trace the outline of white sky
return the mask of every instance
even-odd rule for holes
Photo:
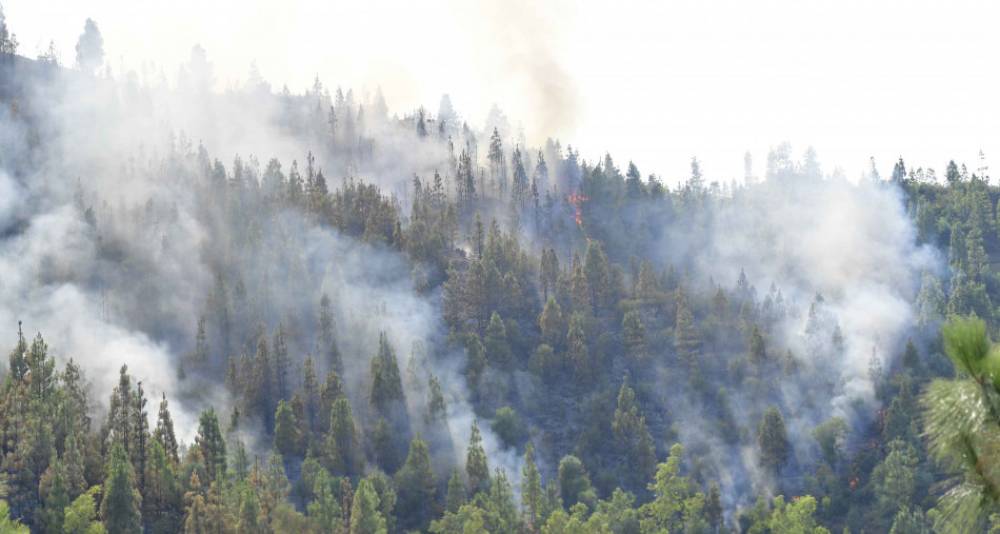
[[[393,112],[407,112],[422,104],[434,113],[441,93],[449,92],[458,111],[480,126],[494,101],[534,137],[533,119],[555,100],[568,102],[573,120],[559,124],[556,133],[592,161],[608,149],[620,165],[633,158],[644,173],[655,172],[671,182],[687,176],[690,156],[698,156],[709,179],[741,178],[745,150],[753,152],[756,174],[763,174],[767,147],[787,139],[798,153],[813,144],[827,172],[839,164],[852,179],[868,168],[868,156],[875,156],[884,177],[897,157],[942,171],[949,157],[976,168],[979,149],[1000,166],[1000,61],[1000,3],[983,1],[745,1],[577,2],[402,0],[329,1],[173,0],[0,0],[25,55],[35,56],[54,39],[64,64],[73,62],[73,47],[87,17],[97,20],[113,70],[138,69],[144,59],[157,63],[172,82],[195,42],[206,48],[221,89],[245,79],[252,60],[276,88],[286,83],[297,92],[310,85],[316,73],[327,86],[342,85],[363,92],[380,84]],[[571,89],[541,100],[536,71],[525,66],[542,55],[566,71]]]

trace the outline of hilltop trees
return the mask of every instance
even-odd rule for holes
[[[80,36],[75,47],[76,53],[76,62],[80,69],[91,74],[104,63],[104,41],[96,22],[88,18],[85,23],[83,32]]]
[[[92,165],[61,161],[51,169],[83,169],[85,177],[65,195],[31,194],[64,209],[56,212],[99,269],[42,241],[3,248],[4,266],[25,264],[43,290],[10,292],[17,301],[77,290],[87,304],[102,303],[92,345],[70,346],[77,333],[52,342],[18,333],[0,384],[0,462],[10,517],[37,531],[140,530],[148,532],[720,532],[805,532],[940,528],[984,530],[993,511],[993,359],[988,337],[997,333],[1000,284],[989,262],[1000,250],[997,207],[1000,189],[955,163],[938,184],[929,170],[897,162],[890,181],[832,187],[811,150],[796,162],[783,144],[768,159],[768,183],[748,185],[713,182],[695,159],[685,182],[641,174],[635,163],[619,167],[610,155],[593,160],[554,139],[531,148],[495,114],[487,131],[475,131],[443,99],[437,116],[423,108],[391,117],[384,101],[315,82],[304,94],[270,92],[255,75],[252,89],[215,94],[207,51],[195,47],[179,90],[211,116],[217,102],[233,102],[243,114],[266,113],[291,142],[310,146],[298,162],[223,154],[217,159],[184,135],[136,154],[109,153],[99,181],[85,178]],[[818,213],[793,221],[771,221],[775,206],[805,197],[837,202],[839,194],[878,197],[890,187],[883,211],[913,216],[913,236],[904,219],[858,238],[853,249],[945,250],[948,266],[859,264],[907,287],[876,303],[890,308],[894,326],[845,313],[845,301],[868,298],[868,288],[843,287],[786,260]],[[946,325],[943,349],[956,362],[952,370],[940,356],[935,331],[948,313],[980,316],[967,344]],[[126,332],[129,364],[111,377],[83,377],[82,362],[117,354]],[[77,49],[80,69],[92,73],[103,63],[99,30],[90,22]],[[145,86],[111,86],[124,114],[150,94]],[[166,362],[178,375],[151,377],[146,345],[179,358]],[[120,167],[136,185],[129,195],[95,189]],[[12,226],[0,240],[37,228],[32,217]],[[6,158],[0,165],[21,186],[33,169],[8,172]],[[24,106],[4,100],[11,120],[20,120]],[[751,243],[734,242],[743,225],[755,232]],[[737,265],[757,251],[766,265]],[[50,139],[29,137],[47,155]],[[956,483],[939,504],[933,492]],[[809,247],[825,248],[825,240],[810,235]],[[43,258],[13,256],[41,248]],[[873,353],[882,367],[863,368]],[[155,414],[146,395],[161,397]]]
[[[12,55],[17,52],[18,42],[15,34],[10,31],[7,25],[2,6],[0,6],[0,56],[5,55]]]

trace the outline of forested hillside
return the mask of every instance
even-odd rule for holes
[[[999,530],[996,443],[1000,406],[996,356],[988,341],[999,332],[1000,187],[991,184],[985,162],[924,162],[878,162],[860,179],[825,170],[811,148],[798,157],[787,144],[776,145],[756,167],[749,152],[740,179],[709,177],[693,158],[689,177],[646,175],[624,155],[583,155],[553,138],[534,147],[498,108],[481,127],[442,98],[438,110],[392,114],[380,91],[361,95],[318,79],[304,92],[271,88],[254,69],[244,85],[216,92],[207,53],[197,46],[177,77],[99,69],[100,38],[96,24],[81,37],[77,68],[62,68],[53,56],[20,58],[0,16],[0,326],[10,353],[0,389],[0,467],[4,487],[0,532],[386,532],[615,532],[939,532]]]

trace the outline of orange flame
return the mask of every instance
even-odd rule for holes
[[[567,200],[575,209],[575,221],[578,226],[582,226],[583,219],[582,216],[582,204],[590,199],[586,196],[579,193],[573,193],[568,196]]]

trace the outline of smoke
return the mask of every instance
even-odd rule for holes
[[[842,417],[856,430],[863,430],[878,409],[875,391],[880,369],[890,370],[916,325],[914,302],[923,271],[939,272],[942,262],[936,249],[917,243],[916,232],[904,206],[900,190],[894,185],[864,180],[858,183],[806,174],[769,178],[766,182],[737,189],[730,198],[714,199],[697,218],[669,233],[661,250],[667,260],[697,273],[692,286],[710,299],[720,285],[731,300],[748,302],[739,319],[761,327],[770,359],[795,375],[762,377],[763,385],[750,383],[741,390],[731,391],[728,407],[749,435],[742,443],[752,440],[762,413],[769,404],[777,404],[783,413],[793,453],[788,472],[792,480],[818,457],[812,430],[830,417]],[[687,414],[698,413],[697,403],[687,398],[670,397],[679,419],[676,427],[681,442],[699,444],[697,451],[720,479],[727,508],[749,504],[749,495],[773,487],[774,481],[761,472],[754,449],[742,446],[729,447],[717,429]],[[741,365],[745,354],[705,354],[709,357],[726,356],[723,365]],[[743,272],[749,285],[741,288],[737,282]]]
[[[330,296],[338,342],[345,366],[343,381],[356,413],[363,416],[368,406],[369,369],[381,331],[386,333],[404,371],[412,359],[416,377],[405,384],[411,418],[418,422],[426,411],[427,380],[433,373],[446,390],[455,465],[462,466],[474,414],[460,369],[466,355],[447,349],[439,295],[418,293],[404,255],[344,235],[292,210],[263,218],[264,206],[247,205],[239,214],[227,213],[219,206],[207,205],[202,154],[240,159],[227,167],[227,180],[241,167],[247,187],[260,187],[262,161],[276,157],[287,175],[295,158],[306,173],[305,155],[312,151],[333,190],[352,175],[404,196],[415,172],[423,177],[447,166],[447,153],[441,145],[420,140],[406,124],[375,116],[369,104],[365,124],[356,107],[339,110],[341,123],[356,120],[356,137],[330,138],[326,113],[334,101],[324,87],[301,96],[274,94],[259,85],[220,94],[189,80],[174,89],[160,81],[148,85],[130,73],[116,81],[18,60],[0,67],[19,83],[1,96],[14,104],[0,113],[0,322],[8,327],[8,343],[14,342],[18,320],[30,335],[41,331],[57,361],[77,360],[89,378],[98,414],[103,411],[123,363],[153,400],[165,393],[171,405],[180,439],[192,443],[200,411],[211,406],[224,418],[234,404],[218,378],[178,373],[193,348],[199,315],[209,314],[220,268],[227,281],[234,328],[248,339],[259,323],[271,334],[280,323],[289,333],[292,377],[299,377],[302,363],[309,354],[318,359],[321,375],[327,370],[318,355],[316,315],[322,293]],[[521,470],[515,452],[505,450],[484,421],[479,422],[490,461],[505,467],[515,481]],[[216,331],[209,332],[215,362],[253,352],[252,342],[223,351]],[[240,434],[252,451],[267,451],[257,421],[243,423]],[[364,159],[365,139],[378,147]]]
[[[513,94],[525,100],[529,141],[540,142],[548,136],[571,134],[575,126],[579,103],[577,88],[560,55],[559,43],[563,34],[571,28],[571,19],[575,6],[565,2],[541,3],[518,0],[514,2],[488,2],[481,5],[467,18],[469,23],[485,25],[479,33],[483,43],[481,50],[501,54],[495,64],[489,64],[491,71],[486,73],[489,78],[502,85],[514,84]]]

